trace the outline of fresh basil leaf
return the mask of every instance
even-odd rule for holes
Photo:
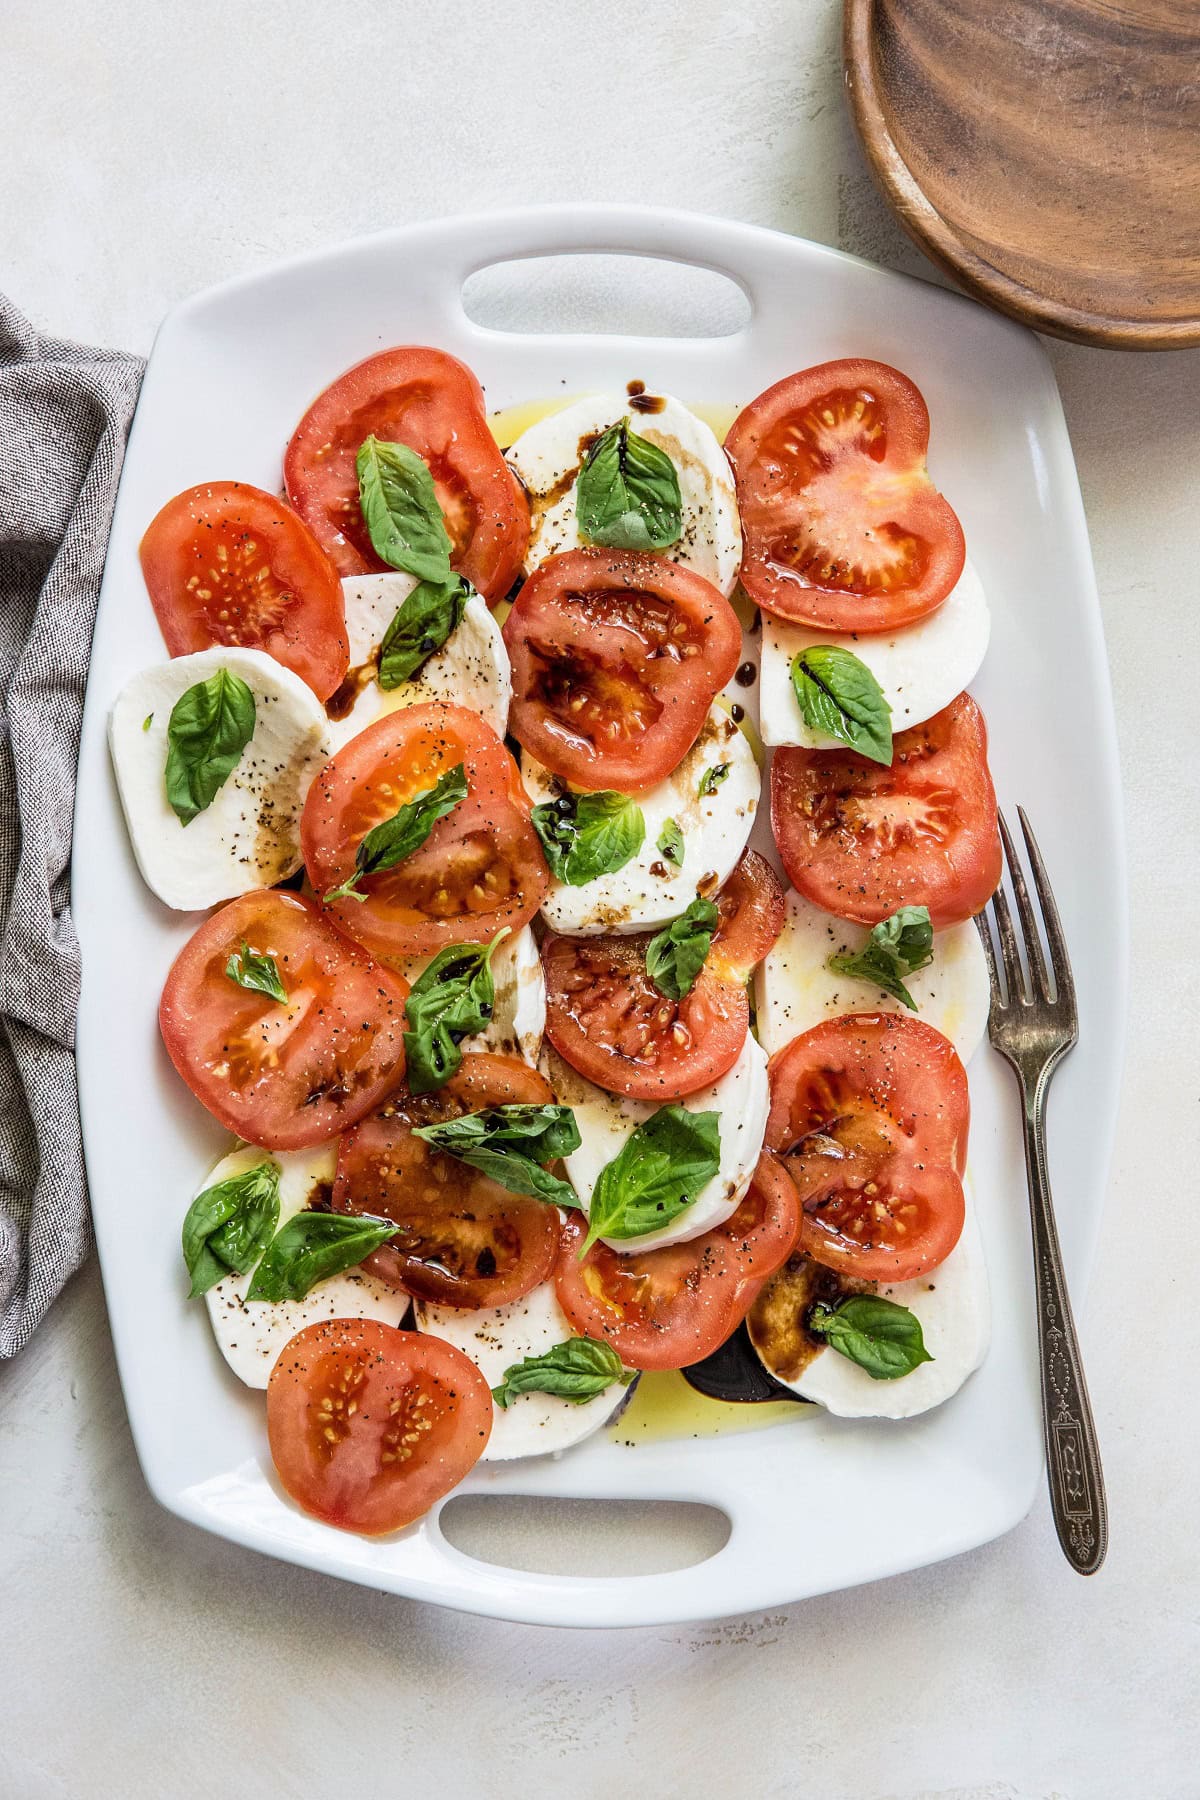
[[[633,1131],[616,1157],[605,1166],[595,1184],[589,1210],[589,1231],[578,1255],[583,1256],[597,1238],[631,1239],[649,1234],[673,1222],[694,1200],[718,1171],[720,1154],[719,1114],[715,1111],[695,1112],[673,1103],[660,1108]]]
[[[619,870],[640,852],[646,834],[643,812],[634,801],[616,791],[608,790],[588,793],[567,792],[554,800],[533,807],[532,819],[551,871],[558,881],[577,887]]]
[[[361,511],[375,552],[384,563],[415,575],[422,581],[447,583],[451,580],[450,555],[452,543],[447,532],[430,470],[424,459],[404,443],[381,441],[372,434],[361,444],[356,461]]]
[[[909,1309],[878,1295],[862,1294],[849,1297],[835,1306],[819,1301],[810,1309],[806,1323],[810,1332],[825,1339],[829,1346],[861,1367],[875,1380],[892,1380],[908,1374],[921,1363],[934,1360],[925,1349],[920,1321]]]
[[[314,1210],[299,1212],[291,1217],[272,1240],[257,1269],[246,1295],[247,1300],[275,1302],[302,1300],[315,1285],[360,1263],[367,1255],[394,1236],[400,1228],[390,1220],[359,1214],[340,1214]]]
[[[439,1020],[445,1020],[453,1030],[466,1035],[484,1028],[491,1016],[494,1000],[494,988],[490,968],[492,955],[510,931],[504,927],[490,944],[454,944],[438,952],[412,985],[406,1005],[408,1024],[414,1032],[424,1031]]]
[[[678,475],[672,460],[662,449],[631,429],[628,417],[606,430],[587,452],[576,486],[576,520],[582,541],[607,548],[645,551],[666,549],[677,542],[682,532],[682,506]]]
[[[704,964],[719,922],[719,911],[711,900],[697,898],[669,925],[651,938],[646,951],[646,971],[658,991],[671,1000],[680,1001],[691,990]]]
[[[475,591],[464,577],[452,575],[446,582],[421,581],[401,604],[388,627],[381,644],[377,680],[381,688],[390,691],[410,679],[436,651],[440,650],[461,622],[467,602]]]
[[[191,1281],[190,1298],[203,1294],[230,1272],[245,1273],[258,1261],[271,1238],[278,1220],[280,1168],[274,1160],[266,1159],[243,1172],[203,1190],[191,1204],[182,1227],[183,1256]]]
[[[496,1404],[505,1409],[520,1394],[537,1391],[582,1404],[604,1392],[616,1381],[628,1386],[635,1372],[625,1370],[617,1353],[610,1345],[587,1337],[573,1337],[536,1356],[529,1356],[505,1370],[500,1383],[491,1390]]]
[[[873,673],[857,656],[839,646],[814,645],[798,653],[790,665],[793,687],[804,719],[812,729],[843,743],[873,761],[890,766],[893,752],[891,709]]]
[[[243,679],[223,667],[185,691],[173,707],[167,729],[168,752],[165,772],[166,798],[184,827],[211,803],[236,766],[255,729],[256,709],[253,692]]]
[[[408,1029],[404,1034],[407,1083],[412,1093],[430,1093],[445,1083],[461,1065],[460,1039],[485,1029],[493,1014],[495,995],[491,961],[497,946],[510,934],[505,926],[488,945],[462,944],[450,946],[438,953],[413,984],[406,1005]]]
[[[669,818],[664,821],[656,846],[660,853],[677,866],[682,866],[685,859],[685,842],[682,830],[674,818]]]
[[[423,844],[437,821],[446,816],[466,797],[468,791],[464,765],[460,763],[442,774],[431,789],[425,790],[401,807],[397,813],[369,831],[357,846],[355,871],[348,880],[324,895],[326,903],[338,898],[349,897],[362,901],[367,898],[356,890],[363,877],[394,867]]]
[[[281,1003],[286,1003],[288,995],[281,978],[278,966],[273,956],[253,950],[244,939],[239,950],[230,956],[225,972],[228,978],[245,989],[263,993]]]
[[[414,1129],[412,1134],[477,1169],[510,1191],[571,1208],[580,1204],[573,1188],[542,1165],[578,1150],[581,1140],[573,1111],[568,1106],[516,1104],[497,1106]]]
[[[720,763],[705,769],[698,786],[698,793],[700,797],[708,797],[715,793],[720,784],[726,780],[730,772],[731,767],[730,763]]]
[[[555,1103],[515,1103],[487,1108],[423,1127],[415,1127],[414,1132],[436,1146],[460,1154],[461,1149],[487,1143],[496,1147],[513,1146],[540,1161],[548,1161],[568,1155],[580,1147],[580,1136],[572,1108]]]
[[[827,959],[830,970],[873,983],[915,1012],[918,1006],[905,984],[905,978],[928,966],[932,961],[933,932],[928,907],[910,906],[901,909],[874,927],[866,944],[860,952],[832,955]]]

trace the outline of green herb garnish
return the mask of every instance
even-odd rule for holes
[[[847,1298],[835,1306],[819,1301],[810,1310],[805,1324],[812,1334],[824,1338],[831,1348],[861,1366],[872,1379],[887,1380],[903,1377],[923,1362],[934,1360],[925,1349],[920,1321],[908,1308],[874,1294],[860,1294]]]
[[[678,542],[682,529],[682,505],[678,475],[670,456],[631,427],[628,417],[606,430],[587,452],[576,486],[576,520],[583,541],[606,548],[645,551],[662,550]]]
[[[186,690],[172,708],[167,730],[168,751],[165,774],[166,798],[184,827],[209,806],[237,765],[255,730],[256,705],[250,685],[227,669],[217,669],[213,675]]]
[[[532,819],[551,871],[557,880],[571,886],[580,886],[621,869],[639,853],[645,838],[645,826],[643,812],[633,800],[613,790],[590,793],[565,793],[553,801],[543,802],[533,808]]]
[[[804,719],[813,730],[839,741],[873,761],[885,765],[891,764],[893,749],[890,706],[870,669],[854,654],[838,646],[816,645],[796,654],[791,665],[792,684]]]
[[[902,908],[874,927],[865,946],[859,952],[832,955],[828,959],[829,969],[874,984],[912,1010],[917,1011],[917,1004],[905,984],[906,978],[932,963],[933,932],[928,907],[910,906]]]
[[[438,820],[448,815],[468,794],[464,764],[460,763],[442,773],[432,788],[422,792],[366,834],[357,847],[354,873],[345,881],[324,895],[326,903],[343,897],[363,902],[367,897],[358,891],[358,885],[364,877],[394,867],[424,843]]]
[[[617,1353],[608,1344],[584,1337],[575,1337],[556,1345],[541,1355],[528,1357],[506,1369],[501,1382],[491,1390],[496,1404],[504,1408],[523,1393],[541,1392],[582,1404],[604,1392],[616,1381],[626,1385],[633,1380],[635,1372],[625,1370]]]
[[[419,580],[447,584],[451,579],[450,556],[453,545],[446,530],[430,470],[424,459],[404,443],[381,441],[372,434],[361,444],[356,461],[361,511],[375,552],[384,563],[417,576]]]

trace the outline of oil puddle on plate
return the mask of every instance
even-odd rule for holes
[[[711,1399],[696,1391],[678,1371],[644,1372],[626,1408],[608,1428],[613,1440],[633,1446],[666,1440],[740,1434],[760,1430],[785,1421],[802,1421],[819,1410],[814,1406],[794,1400],[733,1403]]]

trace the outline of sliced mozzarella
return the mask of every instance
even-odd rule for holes
[[[546,1017],[546,987],[539,949],[531,929],[527,926],[499,945],[491,961],[495,993],[493,1016],[486,1030],[478,1036],[464,1041],[464,1048],[470,1050],[493,1050],[503,1054],[521,1055],[531,1066],[536,1066],[542,1048]]]
[[[264,653],[253,649],[219,647],[176,658],[142,671],[126,684],[111,711],[109,737],[117,783],[136,859],[146,883],[169,906],[183,910],[203,909],[256,888],[274,885],[300,868],[299,819],[310,783],[331,749],[324,710],[304,681]],[[248,684],[255,701],[255,729],[238,762],[210,805],[183,826],[166,797],[167,729],[173,707],[186,691],[224,668]]]
[[[417,1327],[456,1346],[474,1361],[491,1387],[499,1386],[507,1369],[529,1357],[543,1355],[555,1346],[577,1335],[558,1303],[552,1283],[545,1283],[514,1303],[501,1308],[472,1311],[415,1303]],[[599,1395],[580,1403],[539,1392],[521,1394],[504,1407],[495,1407],[492,1430],[481,1460],[507,1460],[565,1450],[595,1432],[619,1410],[628,1395],[628,1386],[617,1381]]]
[[[729,1219],[749,1187],[761,1151],[769,1106],[766,1055],[750,1033],[731,1069],[714,1084],[677,1102],[689,1111],[719,1113],[720,1157],[718,1172],[680,1216],[662,1228],[635,1239],[603,1239],[618,1253],[633,1254],[698,1237]],[[587,1081],[552,1052],[547,1052],[542,1065],[560,1102],[573,1107],[581,1138],[581,1147],[565,1159],[566,1173],[586,1212],[601,1171],[619,1153],[634,1129],[660,1109],[656,1105],[609,1094]]]
[[[741,560],[741,537],[734,484],[728,460],[711,428],[677,400],[667,396],[655,396],[656,412],[636,410],[628,394],[591,395],[529,428],[508,449],[507,458],[530,496],[531,530],[525,565],[527,574],[551,556],[580,546],[576,517],[576,480],[590,446],[607,428],[627,418],[632,430],[665,452],[675,465],[680,487],[683,525],[679,541],[664,554],[695,570],[728,595],[735,585]]]
[[[572,936],[657,929],[676,917],[695,897],[702,884],[705,893],[717,892],[730,875],[748,840],[759,802],[761,776],[750,742],[721,705],[713,705],[698,740],[670,777],[638,800],[645,820],[645,838],[640,853],[620,870],[577,887],[555,883],[541,911],[554,931]],[[561,782],[526,754],[520,765],[525,786],[536,803],[554,798],[563,791]],[[674,819],[684,836],[684,863],[678,868],[657,847],[666,820]],[[727,764],[729,772],[711,794],[702,797],[699,788],[706,769]]]
[[[929,719],[968,687],[983,661],[990,635],[990,613],[983,585],[969,561],[951,594],[934,613],[915,624],[891,633],[840,635],[762,615],[759,694],[761,734],[766,744],[822,747],[833,743],[806,724],[791,682],[791,663],[797,653],[816,644],[835,644],[853,652],[874,674],[891,708],[895,733]]]
[[[461,622],[440,650],[434,653],[413,678],[393,689],[383,690],[375,679],[381,642],[398,609],[417,585],[416,578],[400,571],[345,578],[342,585],[350,647],[350,692],[354,694],[351,710],[331,726],[338,747],[386,712],[433,701],[451,701],[479,713],[501,738],[505,734],[512,691],[509,660],[500,629],[483,599],[474,594],[467,602]]]
[[[229,1274],[205,1294],[212,1329],[222,1353],[234,1373],[250,1387],[265,1389],[278,1354],[295,1334],[309,1325],[333,1318],[372,1318],[398,1327],[408,1308],[409,1296],[355,1269],[317,1284],[301,1301],[268,1302],[244,1300],[254,1274]],[[198,1191],[243,1173],[269,1157],[280,1166],[279,1226],[311,1204],[315,1190],[330,1187],[336,1166],[337,1142],[298,1152],[267,1152],[250,1146],[227,1155],[203,1182]]]
[[[857,953],[869,940],[871,929],[836,919],[789,889],[784,926],[779,939],[755,972],[756,1029],[769,1055],[827,1018],[858,1012],[908,1012],[906,1007],[873,983],[833,971],[827,964],[831,956]],[[934,933],[933,962],[904,981],[917,1005],[916,1016],[948,1037],[965,1064],[985,1036],[990,1002],[989,978],[984,952],[974,923],[969,921]]]
[[[529,926],[502,941],[493,954],[491,965],[495,992],[493,1015],[484,1032],[462,1041],[463,1050],[486,1051],[523,1057],[531,1066],[536,1066],[542,1047],[546,1013],[546,993],[544,975],[537,943]],[[432,956],[396,960],[396,965],[411,986],[432,960]]]
[[[969,1201],[963,1231],[956,1247],[940,1266],[915,1281],[879,1285],[878,1294],[908,1308],[920,1320],[925,1346],[933,1360],[894,1380],[874,1380],[858,1364],[826,1345],[794,1379],[784,1380],[759,1350],[765,1367],[794,1392],[842,1417],[908,1418],[929,1410],[952,1396],[984,1359],[990,1338],[990,1298],[982,1242],[972,1206]]]

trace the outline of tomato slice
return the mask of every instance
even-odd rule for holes
[[[735,979],[744,986],[752,972],[774,946],[783,927],[786,907],[784,890],[772,867],[755,851],[744,852],[716,898],[719,922],[708,960],[728,978]]]
[[[309,791],[301,821],[301,842],[308,876],[317,894],[325,895],[352,876],[358,844],[374,828],[460,763],[464,767],[468,796],[436,824],[423,844],[394,866],[363,878],[359,891],[366,899],[340,898],[329,906],[341,928],[379,954],[391,957],[425,954],[456,942],[489,941],[503,925],[515,931],[532,919],[549,888],[549,875],[531,819],[531,805],[512,757],[479,715],[457,705],[437,703],[402,709],[377,720],[322,767]]]
[[[652,935],[574,938],[547,935],[541,948],[547,989],[547,1037],[565,1060],[587,1079],[608,1091],[644,1100],[664,1102],[696,1092],[718,1080],[738,1060],[750,1021],[746,979],[780,934],[784,915],[784,894],[776,875],[761,856],[745,852],[717,899],[720,922],[703,969],[690,991],[678,1002],[663,996],[646,972],[646,953]]]
[[[308,1326],[288,1341],[275,1364],[267,1389],[267,1424],[271,1455],[284,1490],[307,1513],[337,1528],[370,1536],[393,1532],[414,1522],[464,1478],[486,1447],[494,1412],[488,1384],[476,1366],[461,1350],[428,1334],[401,1330],[374,1320],[338,1318]]]
[[[376,1213],[400,1224],[402,1233],[370,1255],[364,1266],[374,1275],[431,1303],[466,1308],[498,1307],[514,1302],[548,1277],[555,1263],[561,1219],[555,1206],[508,1191],[488,1177],[413,1135],[413,1128],[499,1105],[553,1103],[555,1095],[544,1079],[519,1059],[487,1053],[466,1053],[454,1078],[434,1093],[414,1096],[401,1086],[378,1111],[341,1139],[333,1196],[335,1211]]]
[[[891,767],[883,767],[849,750],[777,749],[771,775],[771,825],[786,871],[797,890],[816,905],[841,918],[874,925],[904,905],[927,905],[935,929],[964,921],[982,909],[1000,881],[1001,857],[995,794],[987,762],[987,735],[983,716],[973,700],[964,693],[931,720],[897,734]]]
[[[503,628],[513,676],[512,735],[548,769],[577,788],[642,793],[667,778],[698,737],[714,695],[731,679],[741,658],[741,629],[731,605],[713,585],[690,569],[658,557],[630,552],[580,549],[547,559],[526,581]]]
[[[784,1160],[804,1210],[798,1248],[816,1261],[865,1281],[908,1281],[939,1265],[956,1245],[964,1220],[963,1186],[970,1110],[965,1070],[948,1039],[920,1020],[894,1014],[862,1014],[833,1018],[797,1037],[772,1059],[769,1069],[772,1098],[766,1133],[766,1145]]]
[[[739,1318],[744,1317],[768,1279],[788,1260],[798,1241],[802,1220],[799,1197],[783,1163],[766,1149],[760,1155],[751,1187],[733,1215],[718,1229],[732,1242],[741,1286],[738,1298]]]
[[[239,897],[208,918],[196,931],[171,966],[161,1001],[158,1019],[167,1051],[186,1084],[215,1118],[246,1141],[272,1149],[296,1149],[326,1141],[370,1111],[404,1071],[403,1030],[408,984],[338,933],[315,905],[292,893],[261,889]],[[273,957],[288,997],[286,1003],[242,986],[227,973],[228,963],[244,946]]]
[[[801,1226],[800,1208],[794,1186],[777,1158],[762,1154],[749,1190],[731,1219],[698,1239],[638,1254],[621,1255],[598,1241],[581,1261],[578,1252],[587,1230],[581,1216],[573,1213],[564,1224],[555,1280],[558,1300],[577,1332],[611,1343],[628,1368],[678,1370],[711,1355],[741,1322],[771,1274],[788,1259]]]
[[[966,550],[961,524],[926,472],[930,417],[920,391],[905,375],[883,363],[854,359],[828,363],[790,375],[759,396],[737,417],[724,445],[734,469],[745,545],[740,579],[753,600],[773,614],[840,632],[892,631],[929,615],[947,596],[961,575]]]
[[[645,972],[649,936],[569,938],[547,935],[541,948],[547,989],[546,1035],[554,1047],[572,1067],[596,1085],[633,1098],[665,1102],[694,1092],[717,1081],[737,1060],[749,1025],[749,1009],[745,989],[705,966],[689,993],[679,1002],[665,998]]]
[[[356,466],[357,451],[368,436],[406,444],[428,463],[453,548],[451,562],[489,601],[504,598],[520,571],[529,533],[529,503],[489,431],[482,387],[472,372],[453,356],[429,347],[407,346],[388,350],[358,363],[322,392],[302,418],[287,448],[284,465],[287,494],[345,577],[385,569],[376,555],[361,514]]]
[[[335,691],[347,673],[349,648],[341,588],[336,570],[306,525],[280,498],[241,482],[214,482],[191,488],[168,502],[150,524],[139,547],[143,574],[164,639],[172,658],[218,645],[261,649],[301,677],[323,701]]]

